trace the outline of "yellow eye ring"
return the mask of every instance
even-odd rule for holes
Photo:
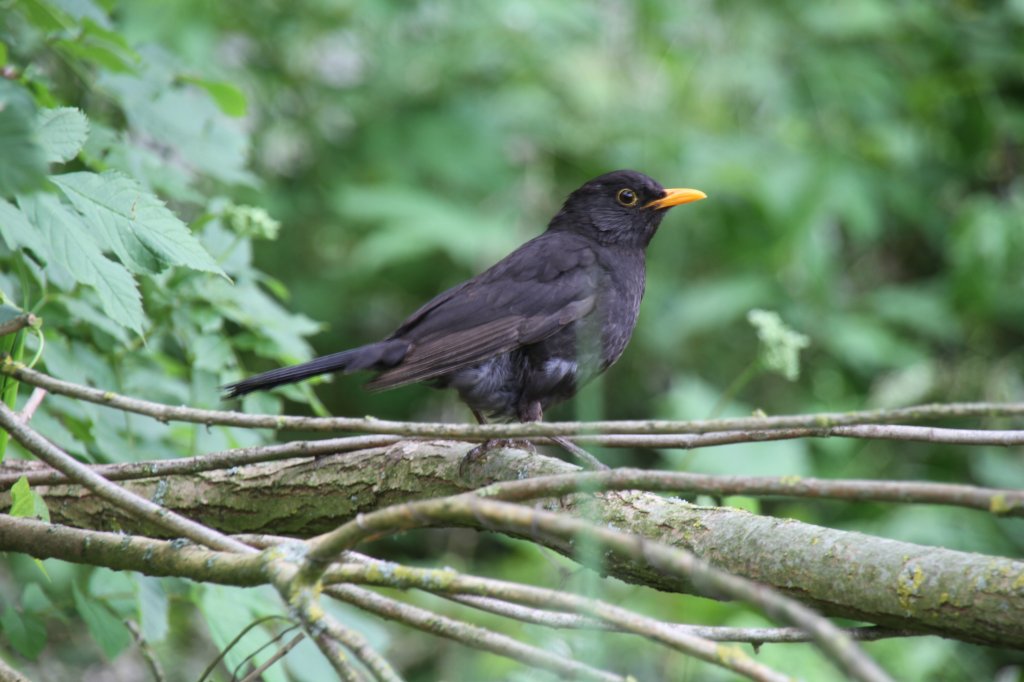
[[[633,207],[637,205],[638,201],[638,197],[635,191],[629,188],[622,188],[616,195],[617,200],[622,206],[629,207]]]

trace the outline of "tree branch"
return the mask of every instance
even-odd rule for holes
[[[586,616],[541,608],[533,608],[490,597],[456,594],[442,594],[452,601],[477,609],[526,623],[557,629],[614,631],[623,632],[621,628]],[[723,642],[749,643],[757,647],[769,643],[811,642],[811,635],[801,628],[787,627],[762,628],[750,627],[708,626],[680,623],[674,623],[671,627],[714,641]],[[896,630],[870,626],[843,629],[844,634],[856,641],[877,641],[883,639],[921,636],[925,633],[906,630]]]
[[[163,507],[128,491],[108,481],[55,446],[21,421],[13,411],[0,400],[0,425],[23,447],[54,468],[59,470],[105,500],[134,515],[138,515],[153,524],[213,548],[244,552],[252,552],[250,548],[209,528],[167,510]]]
[[[590,679],[602,682],[625,682],[626,678],[520,642],[510,637],[421,608],[384,597],[370,590],[353,585],[337,584],[324,587],[325,593],[384,618],[479,649],[519,661],[534,667],[551,671],[570,679]]]
[[[713,475],[681,472],[620,468],[612,471],[571,473],[530,479],[515,488],[522,499],[545,495],[561,495],[596,488],[607,490],[639,490],[716,495],[743,495],[765,497],[807,498],[916,504],[938,504],[986,511],[1000,516],[1024,517],[1024,491],[957,484],[905,481],[843,479],[835,480],[793,476],[773,477]],[[243,448],[176,460],[158,460],[117,464],[91,465],[92,470],[110,480],[135,480],[234,468],[245,464],[352,451],[362,446],[371,448],[398,443],[397,436],[358,436],[317,441],[300,441],[278,445]],[[41,462],[12,460],[0,465],[0,491],[8,489],[23,476],[33,487],[69,483],[68,477]],[[56,488],[49,491],[50,497],[61,497],[66,488]],[[237,472],[236,480],[245,478],[246,472]],[[512,500],[506,488],[503,499]],[[166,478],[169,485],[177,479]]]
[[[735,509],[698,507],[653,493],[635,491],[586,495],[563,494],[576,488],[567,474],[581,475],[574,467],[561,461],[513,450],[500,450],[467,468],[468,480],[459,476],[459,465],[470,446],[462,443],[405,441],[388,448],[321,457],[314,461],[291,460],[183,477],[164,477],[130,482],[125,486],[144,497],[161,499],[165,506],[226,532],[310,536],[364,513],[411,499],[451,495],[493,480],[507,481],[485,489],[485,495],[501,494],[517,500],[537,495],[563,496],[541,502],[547,507],[691,550],[729,571],[776,587],[828,613],[895,628],[917,630],[991,645],[1024,647],[1024,595],[1013,585],[1024,573],[1022,562],[899,542],[784,520],[758,517]],[[141,532],[154,531],[76,486],[56,486],[39,490],[49,502],[54,521],[89,528],[123,528]],[[646,564],[614,560],[601,568],[622,579],[671,591],[697,592],[689,581],[670,577]],[[615,472],[583,474],[588,486],[645,483],[668,492],[676,479],[687,489],[686,475],[650,472],[631,482]],[[541,542],[571,557],[576,553],[570,543],[543,537]],[[562,475],[546,483],[526,479],[553,474]],[[743,487],[722,485],[721,492],[740,492]]]
[[[0,336],[4,336],[21,330],[27,327],[37,326],[39,323],[39,318],[30,313],[25,313],[0,323]]]
[[[480,498],[471,494],[401,504],[360,516],[335,530],[311,540],[309,552],[303,557],[300,578],[308,583],[320,577],[337,554],[369,537],[429,526],[435,523],[466,525],[478,524],[485,528],[531,537],[537,541],[550,542],[553,537],[572,546],[576,541],[592,542],[629,561],[643,564],[668,575],[681,576],[702,587],[702,592],[723,594],[744,600],[770,617],[794,624],[808,631],[825,654],[852,678],[865,681],[890,679],[886,673],[835,626],[798,602],[780,595],[770,588],[712,566],[689,551],[652,541],[641,535],[630,534],[585,522],[573,517]],[[752,661],[732,655],[725,660],[716,646],[706,640],[673,630],[656,621],[592,603],[577,605],[588,614],[646,633],[648,637],[701,659],[752,676],[769,674]],[[367,579],[372,579],[373,571],[363,571]]]
[[[89,466],[92,471],[110,481],[121,481],[179,474],[184,475],[292,458],[316,456],[391,445],[401,440],[398,436],[371,435],[313,440],[294,441],[285,443],[238,448],[191,457],[94,465]],[[10,489],[23,475],[31,486],[63,484],[73,482],[66,474],[32,461],[9,460],[0,465],[0,491]]]
[[[252,414],[174,406],[133,398],[60,380],[28,368],[7,358],[0,366],[0,372],[51,392],[126,411],[149,416],[162,422],[177,421],[213,425],[326,432],[343,431],[436,438],[455,438],[477,440],[596,434],[699,434],[726,431],[753,431],[788,428],[807,428],[822,436],[830,436],[826,429],[844,425],[917,421],[969,417],[1024,417],[1024,403],[994,403],[990,402],[933,404],[903,408],[803,415],[720,419],[699,421],[642,420],[582,422],[537,422],[521,424],[449,424],[402,422],[365,418],[332,417],[328,418]]]

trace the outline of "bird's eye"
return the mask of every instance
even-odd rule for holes
[[[622,188],[617,194],[617,201],[622,205],[626,207],[635,207],[638,201],[638,196],[634,190],[627,188]]]

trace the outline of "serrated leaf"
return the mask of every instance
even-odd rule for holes
[[[36,139],[35,110],[30,95],[22,88],[0,77],[0,160],[0,196],[8,196],[40,186],[44,181],[46,170],[46,161],[42,150]]]
[[[39,227],[51,249],[52,258],[79,282],[95,288],[104,312],[114,321],[141,335],[146,320],[136,283],[126,268],[104,256],[80,219],[57,200],[56,196],[39,194],[19,198],[19,204],[34,225]]]
[[[38,618],[29,614],[20,614],[9,604],[0,615],[0,624],[4,636],[15,650],[23,656],[31,660],[35,660],[45,646],[47,641],[45,624]]]
[[[238,121],[225,115],[210,96],[196,87],[175,87],[173,70],[160,55],[147,52],[140,77],[108,75],[103,78],[103,84],[122,104],[132,132],[144,138],[160,140],[169,146],[176,157],[182,160],[179,169],[189,174],[202,173],[228,183],[257,184],[257,180],[246,167],[249,148],[248,135]]]
[[[233,117],[240,117],[245,116],[247,109],[247,100],[243,92],[233,84],[225,82],[205,80],[199,78],[185,77],[184,81],[201,87],[209,94],[222,112]]]
[[[0,199],[0,236],[10,249],[15,252],[23,247],[31,249],[42,258],[47,259],[49,252],[40,231],[30,223],[28,219],[20,209],[7,201]]]
[[[70,106],[53,109],[45,109],[39,112],[37,118],[39,142],[48,162],[65,162],[75,158],[82,148],[87,138],[89,130],[88,118],[79,110]]]
[[[14,517],[28,518],[34,516],[35,503],[34,499],[34,495],[25,476],[21,476],[11,489],[11,493],[12,505],[9,514]]]
[[[70,173],[50,177],[82,215],[88,225],[103,236],[105,244],[111,248],[125,264],[137,271],[141,270],[154,271],[153,260],[162,265],[178,265],[197,270],[224,275],[219,266],[184,224],[155,196],[144,190],[133,180],[115,171],[109,171],[100,175],[89,172]]]
[[[92,637],[96,640],[107,659],[112,660],[123,650],[131,644],[132,638],[129,631],[122,621],[105,608],[100,600],[84,596],[79,589],[76,584],[72,583],[72,590],[76,609],[86,625]]]

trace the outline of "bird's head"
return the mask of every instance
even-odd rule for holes
[[[567,230],[586,235],[602,243],[646,247],[656,231],[667,210],[674,206],[707,198],[702,191],[691,189],[666,189],[653,179],[639,172],[630,170],[618,170],[603,175],[589,181],[570,194],[562,208],[549,224],[549,229]]]

